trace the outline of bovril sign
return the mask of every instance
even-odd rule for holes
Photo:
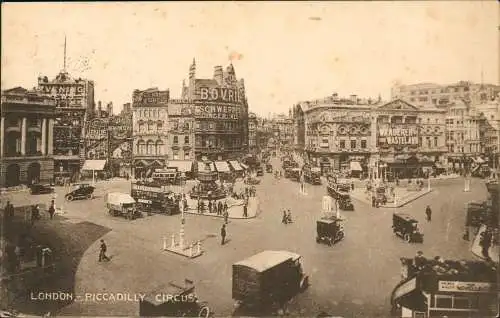
[[[235,103],[239,103],[243,102],[244,98],[243,94],[237,89],[232,88],[220,87],[211,88],[207,87],[201,87],[200,92],[199,99],[203,101],[229,102]]]

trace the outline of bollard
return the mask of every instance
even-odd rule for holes
[[[175,248],[175,236],[173,233],[171,236],[171,247],[172,249]]]
[[[469,179],[465,179],[464,192],[469,192],[470,190],[470,181]]]
[[[428,179],[428,185],[427,190],[430,191],[431,190],[430,177]]]
[[[184,228],[185,227],[181,226],[179,238],[179,246],[182,251],[184,248]]]
[[[197,244],[197,254],[201,254],[201,241],[198,241]]]
[[[167,239],[164,235],[163,240],[163,250],[166,250],[167,248]]]

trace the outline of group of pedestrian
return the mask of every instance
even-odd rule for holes
[[[286,225],[287,224],[293,223],[292,217],[290,209],[286,210],[287,209],[283,210],[282,223]]]
[[[251,197],[255,197],[256,195],[256,189],[253,185],[252,187],[245,187],[245,192],[246,198]]]
[[[482,254],[486,259],[490,259],[489,252],[489,250],[492,244],[493,234],[491,229],[490,228],[486,228],[486,230],[482,232],[481,232],[480,236],[479,245],[481,246],[482,250]]]
[[[280,179],[282,176],[282,171],[280,170],[275,170],[274,175],[274,176],[276,179]]]
[[[207,205],[208,207],[208,212],[212,214],[213,213],[217,214],[218,215],[222,215],[227,212],[228,212],[228,206],[226,201],[222,202],[223,201],[209,200]],[[199,213],[203,213],[203,209],[202,209],[204,205],[199,204],[198,211]],[[202,202],[201,200],[200,203]]]

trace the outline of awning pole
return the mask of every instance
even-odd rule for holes
[[[95,186],[95,171],[93,168],[92,173],[93,186],[94,184]]]

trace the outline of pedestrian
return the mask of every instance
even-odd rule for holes
[[[289,208],[288,210],[287,219],[288,223],[293,223],[292,218],[291,212]]]
[[[376,198],[372,193],[372,207],[376,207]]]
[[[247,212],[247,204],[245,204],[243,208],[243,217],[246,218],[248,217]]]
[[[286,225],[287,223],[288,225],[288,219],[286,210],[283,210],[283,212],[282,223]]]
[[[228,206],[226,201],[225,200],[223,207],[223,209],[224,213],[228,211]]]
[[[419,271],[423,269],[423,268],[427,262],[427,259],[423,256],[423,252],[419,250],[414,258],[414,265],[415,269]]]
[[[430,222],[431,220],[432,215],[432,211],[429,205],[427,205],[425,212],[427,221]]]
[[[104,261],[108,261],[110,260],[108,256],[106,256],[107,246],[102,238],[100,241],[101,242],[100,247],[99,257],[98,261],[100,262],[104,260]]]
[[[485,230],[485,231],[481,233],[480,237],[480,241],[479,243],[482,248],[482,255],[487,259],[489,259],[489,249],[491,245],[492,238],[491,231],[488,229]]]
[[[53,219],[53,217],[55,213],[54,200],[51,200],[51,203],[49,208],[48,211],[50,218],[51,219]]]
[[[224,223],[227,224],[228,224],[228,218],[229,214],[227,210],[224,214]]]
[[[212,213],[212,202],[210,201],[209,200],[208,205],[209,213]]]
[[[351,191],[354,191],[355,186],[354,188],[354,184],[355,183],[351,182]]]
[[[226,224],[223,224],[221,228],[221,245],[224,245],[225,244],[226,232]]]

